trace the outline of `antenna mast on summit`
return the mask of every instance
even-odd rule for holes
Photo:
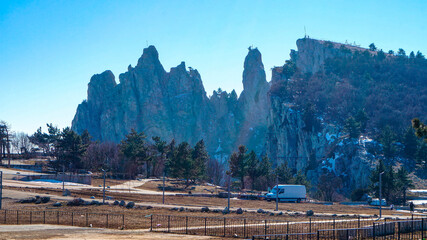
[[[305,25],[304,27],[304,31],[305,35],[304,38],[307,38],[306,29]]]

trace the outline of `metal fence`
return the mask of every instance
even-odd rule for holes
[[[412,233],[417,232],[422,230],[426,231],[427,219],[412,219],[401,221],[388,219],[381,221],[357,218],[353,219],[338,219],[334,218],[314,221],[311,218],[306,221],[294,222],[279,220],[264,220],[240,218],[228,218],[187,216],[157,215],[152,215],[150,230],[152,231],[185,234],[230,237],[262,239],[317,239],[318,235],[320,239],[358,239],[352,235],[363,236],[388,236],[394,234],[407,235],[408,231]],[[348,233],[349,238],[342,238]],[[420,234],[426,235],[421,232]]]
[[[48,211],[41,211],[19,210],[0,210],[0,224],[50,224],[65,225],[87,227],[112,228],[121,228],[125,226],[125,214],[94,213],[84,212]]]
[[[365,226],[358,228],[348,228],[326,229],[320,229],[315,232],[311,233],[287,234],[253,235],[252,239],[289,240],[321,239],[336,240],[363,239],[376,239],[380,240],[385,239],[396,239],[400,240],[413,239],[427,239],[427,218],[420,218],[422,219],[417,219],[390,221],[381,221],[374,222],[369,226]]]

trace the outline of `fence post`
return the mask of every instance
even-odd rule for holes
[[[186,234],[188,234],[188,216],[186,216]]]
[[[125,216],[126,215],[122,214],[122,226],[124,229],[125,225]]]
[[[108,223],[109,218],[109,214],[106,214],[106,228],[110,227],[109,226],[109,221]]]
[[[168,217],[168,232],[170,232],[170,214]]]
[[[59,225],[59,210],[57,213],[57,225]]]
[[[224,216],[224,238],[226,235],[226,219]]]
[[[318,229],[317,231],[317,240],[321,239],[320,238],[320,233]]]
[[[422,225],[421,223],[421,239],[424,239],[424,218],[422,218],[421,221]]]
[[[150,231],[154,230],[153,229],[153,216],[151,213],[150,220]]]
[[[47,215],[45,213],[47,212],[43,211],[43,223],[44,225],[46,221],[44,220],[46,220],[45,216]]]
[[[245,239],[246,236],[246,217],[244,220],[243,236]]]
[[[88,214],[90,213],[86,212],[86,227],[88,227],[89,226],[88,221]]]
[[[7,222],[7,210],[3,210],[5,211],[4,220],[5,225]]]
[[[376,235],[375,237],[376,234],[375,231],[375,222],[373,222],[373,240],[375,240]]]
[[[71,215],[71,221],[73,227],[74,225],[74,220],[73,222],[74,218],[74,212],[72,212]]]
[[[309,218],[309,233],[313,232],[312,231],[312,218]]]
[[[205,225],[204,223],[205,227],[205,232],[204,233],[206,237],[207,233],[207,217],[205,217],[204,221],[205,219]]]
[[[398,223],[398,240],[400,240],[400,220]]]
[[[32,211],[30,211],[30,224],[32,224]]]
[[[333,217],[333,239],[335,239],[335,217]]]
[[[17,226],[19,223],[19,210],[17,210]]]
[[[266,236],[267,234],[267,220],[265,220],[265,230],[264,228],[265,232],[264,230]]]
[[[349,240],[349,230],[348,227],[346,232],[347,238],[345,239]]]
[[[413,239],[414,231],[414,217],[412,213],[411,226],[411,239]]]

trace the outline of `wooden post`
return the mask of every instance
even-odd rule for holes
[[[373,240],[375,240],[376,236],[375,227],[375,222],[373,222]]]
[[[224,229],[223,228],[224,231],[224,238],[226,235],[226,219],[224,216],[224,227],[223,225]]]
[[[186,216],[186,234],[188,234],[188,216]]]
[[[206,237],[207,233],[207,218],[206,216],[204,220],[205,222],[204,221],[205,228],[204,234]]]
[[[73,227],[74,225],[74,220],[73,222],[74,218],[74,212],[70,213],[72,214],[71,217],[71,221]]]
[[[108,223],[109,218],[109,214],[106,214],[106,228],[110,227],[109,226],[109,221]]]
[[[57,225],[59,225],[59,210],[57,213]]]
[[[398,223],[398,240],[400,240],[400,220]]]
[[[46,214],[45,213],[47,212],[43,211],[43,224],[47,223],[46,222],[45,219],[46,221]]]
[[[243,237],[246,238],[246,217],[244,220],[244,226],[243,233]]]
[[[32,211],[30,211],[30,224],[32,224]]]
[[[263,221],[265,222],[264,226],[265,225],[264,231],[265,229],[264,233],[265,231],[265,235],[267,235],[267,220]]]
[[[170,216],[168,216],[168,232],[170,232]]]
[[[17,226],[19,223],[19,210],[17,210]]]
[[[150,219],[150,231],[154,230],[153,229],[153,214],[151,214]]]
[[[89,226],[88,221],[88,214],[90,213],[86,212],[86,227],[88,227]]]
[[[4,218],[4,222],[6,225],[7,221],[7,210],[3,210],[5,211]]]
[[[122,214],[122,226],[124,229],[125,225],[125,216],[126,215]]]

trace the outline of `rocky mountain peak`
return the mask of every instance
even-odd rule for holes
[[[97,101],[103,98],[106,94],[107,93],[111,93],[114,88],[116,85],[115,77],[113,73],[109,70],[107,70],[100,74],[96,74],[92,76],[88,85],[88,102]]]
[[[144,49],[143,52],[142,56],[139,59],[136,67],[134,68],[158,68],[164,71],[163,67],[160,62],[159,59],[159,55],[157,49],[152,45],[150,45],[150,46]]]
[[[246,57],[244,62],[243,83],[244,90],[251,92],[256,91],[260,86],[267,83],[264,68],[262,61],[262,57],[260,51],[256,48],[248,47],[249,51]]]

